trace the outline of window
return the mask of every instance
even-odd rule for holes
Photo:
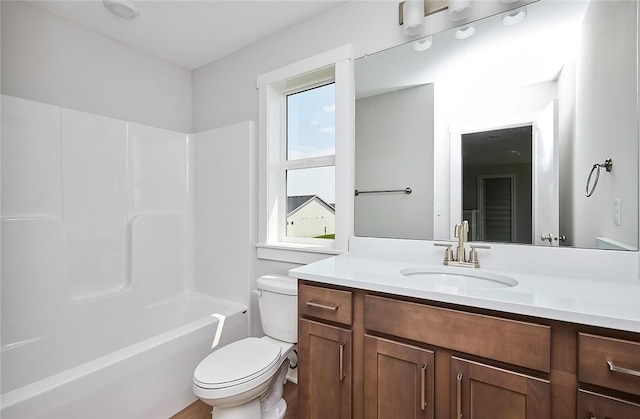
[[[285,223],[287,226],[283,240],[313,243],[310,239],[334,240],[335,236],[335,83],[330,83],[286,94],[286,158],[283,163],[286,191]]]
[[[259,169],[258,258],[307,263],[328,255],[346,251],[349,236],[352,230],[350,219],[353,191],[353,181],[350,169],[352,162],[354,106],[353,89],[353,65],[351,49],[348,45],[271,72],[258,77],[260,109],[259,118]]]

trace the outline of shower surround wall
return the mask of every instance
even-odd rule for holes
[[[11,307],[11,300],[22,306],[33,304],[27,313],[44,315],[67,296],[73,301],[80,302],[116,294],[132,286],[153,288],[156,292],[171,295],[181,290],[185,267],[185,223],[187,208],[187,176],[188,162],[187,135],[7,96],[3,96],[2,205],[3,236],[33,238],[23,243],[38,243],[44,254],[37,256],[33,250],[21,249],[14,243],[3,247],[3,270],[11,275],[3,275],[3,304],[2,309],[3,321],[17,314]],[[34,292],[46,300],[40,304],[31,297]],[[48,253],[48,249],[56,253],[56,257]],[[21,286],[28,281],[29,287]]]
[[[142,417],[168,417],[196,399],[191,390],[192,370],[210,352],[218,321],[214,313],[226,317],[220,345],[248,336],[251,266],[253,179],[251,151],[254,147],[253,123],[246,122],[197,134],[189,135],[3,95],[2,99],[1,254],[1,312],[2,418],[66,417]],[[225,198],[224,212],[217,209]]]

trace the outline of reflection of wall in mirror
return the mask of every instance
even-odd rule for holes
[[[358,100],[356,108],[356,166],[355,185],[357,190],[379,190],[412,188],[412,194],[382,194],[360,195],[355,198],[355,236],[366,236],[417,239],[431,239],[433,235],[433,148],[434,118],[433,85],[423,85]]]
[[[591,2],[583,21],[581,46],[576,59],[576,108],[574,161],[574,207],[573,228],[575,236],[574,245],[581,247],[595,247],[597,237],[602,236],[638,248],[638,186],[635,181],[638,177],[638,136],[637,81],[637,35],[636,12],[637,2],[625,1],[609,2]],[[585,184],[590,169],[594,163],[601,163],[607,158],[612,158],[614,165],[612,172],[601,174],[596,191],[590,198],[585,198]],[[615,225],[613,214],[613,200],[621,197],[621,225]],[[619,121],[615,125],[610,121]]]

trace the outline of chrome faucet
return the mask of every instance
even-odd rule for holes
[[[455,254],[455,257],[452,250],[453,243],[433,243],[436,246],[446,247],[445,251],[445,255],[443,263],[445,265],[480,268],[480,266],[477,251],[476,249],[490,249],[490,245],[472,244],[470,246],[469,258],[467,260],[466,253],[465,243],[468,239],[469,225],[467,220],[465,220],[460,224],[456,224],[454,227],[454,237],[458,239],[458,243]]]
[[[456,261],[466,261],[466,256],[465,243],[468,239],[468,235],[469,227],[467,220],[463,220],[462,224],[456,224],[454,227],[454,235],[458,240],[458,245],[456,251]]]

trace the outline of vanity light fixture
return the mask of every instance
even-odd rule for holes
[[[475,27],[471,26],[465,26],[465,27],[458,29],[455,33],[455,38],[461,40],[469,38],[474,35],[476,31]]]
[[[502,15],[502,24],[506,26],[510,26],[515,25],[523,21],[527,16],[526,8],[508,12],[507,12]]]
[[[467,18],[471,15],[472,9],[472,0],[448,0],[448,9],[449,19],[452,21],[459,21],[463,20]]]
[[[432,45],[433,43],[433,38],[432,36],[428,36],[414,41],[412,44],[414,50],[419,52],[428,50]]]
[[[137,17],[139,14],[139,10],[135,4],[128,0],[103,0],[103,5],[112,13],[118,16],[123,18],[130,19]]]
[[[424,28],[425,17],[440,11],[447,10],[447,0],[406,0],[399,3],[399,17],[398,22],[406,36],[412,36],[421,34],[423,32]]]
[[[403,10],[402,8],[403,28],[404,35],[411,36],[419,34],[424,30],[424,17],[425,15],[424,0],[405,0]]]

